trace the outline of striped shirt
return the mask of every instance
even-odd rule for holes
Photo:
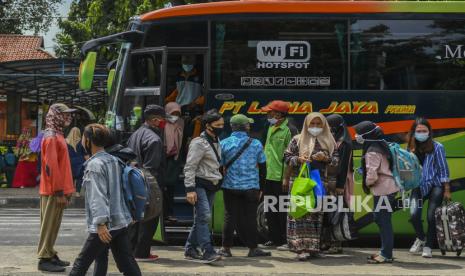
[[[420,185],[421,192],[423,196],[427,196],[433,187],[442,187],[444,182],[445,183],[449,182],[449,170],[446,158],[444,146],[438,142],[434,141],[434,151],[426,155],[423,163],[422,178]]]

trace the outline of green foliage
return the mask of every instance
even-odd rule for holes
[[[83,43],[91,39],[109,35],[127,30],[128,24],[131,17],[138,15],[163,7],[168,1],[166,0],[73,0],[67,19],[58,21],[61,32],[57,34],[55,39],[57,44],[55,50],[57,57],[79,57],[79,50]],[[110,45],[99,50],[99,58],[109,61],[117,57],[117,45]]]
[[[57,13],[57,7],[63,0],[36,0],[32,1],[28,0],[0,0],[0,33],[7,34],[20,34],[24,31],[28,30],[32,31],[36,34],[40,32],[47,32],[53,20]]]

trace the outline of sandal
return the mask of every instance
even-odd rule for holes
[[[393,259],[389,259],[384,257],[380,255],[378,255],[374,257],[373,258],[368,260],[368,264],[375,264],[392,263],[393,261]]]

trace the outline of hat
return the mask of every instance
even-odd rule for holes
[[[284,101],[279,100],[275,100],[271,102],[266,106],[261,109],[261,110],[266,112],[273,111],[271,110],[276,111],[284,113],[288,113],[290,105],[289,103]]]
[[[251,123],[254,123],[254,120],[242,114],[239,114],[232,116],[230,120],[230,124],[239,125],[243,125]]]
[[[64,113],[70,113],[78,111],[76,110],[78,109],[74,109],[70,108],[66,105],[62,103],[57,103],[50,106],[50,109],[53,109],[57,111],[57,112]]]
[[[157,116],[166,117],[166,113],[164,108],[158,105],[152,104],[148,105],[147,105],[144,111],[144,117],[147,118],[150,116]]]

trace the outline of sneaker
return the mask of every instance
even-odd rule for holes
[[[222,256],[225,257],[231,257],[233,256],[231,252],[230,248],[222,248],[217,250],[217,254]]]
[[[264,251],[258,248],[254,248],[249,250],[248,257],[266,257],[271,256],[271,252]]]
[[[51,259],[41,259],[39,262],[38,266],[38,270],[40,271],[53,272],[63,272],[65,271],[65,267],[57,265],[58,264],[53,263]]]
[[[56,254],[53,258],[52,256],[51,262],[59,266],[65,267],[70,266],[70,262],[61,260]]]
[[[284,244],[282,245],[277,247],[276,249],[279,251],[289,251],[289,246],[288,244]]]
[[[200,253],[197,249],[193,248],[189,248],[185,253],[184,256],[186,260],[201,260],[202,258],[201,254]]]
[[[432,258],[432,251],[430,247],[423,247],[422,257],[427,258]]]
[[[221,256],[216,253],[215,251],[211,252],[206,252],[203,254],[202,261],[204,263],[211,263],[216,261],[221,260]]]
[[[409,251],[409,252],[413,254],[417,254],[421,252],[422,252],[423,248],[425,244],[425,241],[419,240],[421,239],[416,238],[415,242],[414,242]]]
[[[160,257],[157,255],[151,254],[146,258],[136,258],[134,259],[138,262],[151,262],[155,261]]]

